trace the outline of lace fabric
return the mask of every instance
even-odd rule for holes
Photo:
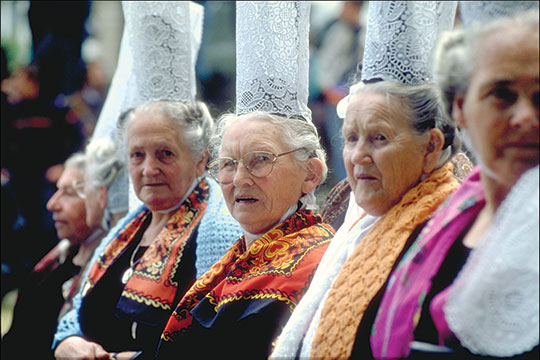
[[[444,311],[449,326],[464,347],[476,354],[504,357],[516,355],[530,350],[539,343],[539,179],[539,170],[538,166],[524,174],[513,188],[496,213],[492,226],[478,247],[473,250],[467,262],[452,285]]]
[[[311,112],[307,106],[308,96],[308,76],[309,56],[308,43],[310,2],[297,1],[281,1],[247,2],[242,1],[236,3],[237,87],[236,113],[241,114],[254,111],[262,111],[287,115],[300,115],[306,119],[311,121]]]
[[[432,70],[433,50],[439,35],[443,31],[450,30],[453,26],[458,1],[370,1],[369,6],[366,40],[362,66],[361,80],[381,79],[399,82],[405,84],[420,84],[433,78]]]
[[[514,15],[520,12],[524,12],[534,8],[538,9],[539,5],[539,1],[460,1],[459,7],[460,13],[460,19],[464,27],[468,27],[476,22],[485,23],[496,18]]]

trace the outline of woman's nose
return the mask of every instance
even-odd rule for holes
[[[242,162],[238,162],[236,166],[236,170],[234,175],[233,182],[234,186],[238,187],[246,185],[252,185],[253,183],[252,175],[249,173],[247,169]]]
[[[143,168],[143,176],[148,177],[152,177],[158,174],[159,174],[159,165],[158,160],[150,156],[148,156],[144,159]]]
[[[59,206],[60,204],[58,200],[59,200],[59,190],[57,190],[48,201],[46,205],[47,210],[52,211],[57,211],[59,210]]]
[[[539,126],[539,110],[537,105],[531,100],[524,97],[521,98],[516,105],[515,110],[512,115],[510,121],[510,126],[513,128],[520,129],[525,131],[538,130]]]
[[[354,164],[359,165],[360,165],[372,162],[370,150],[365,141],[359,140],[356,144],[353,150],[353,153],[351,159]]]

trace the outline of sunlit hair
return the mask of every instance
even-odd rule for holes
[[[109,137],[102,137],[93,140],[88,144],[85,150],[86,160],[86,178],[89,182],[88,184],[95,189],[105,186],[108,189],[116,178],[125,167],[125,163],[123,158],[119,153],[115,144]]]
[[[163,116],[175,123],[183,130],[178,142],[187,144],[195,160],[201,159],[208,148],[209,140],[213,133],[214,125],[214,121],[208,110],[207,106],[202,102],[197,102],[194,104],[187,104],[183,102],[177,101],[160,100],[143,104],[130,111],[126,116],[120,119],[117,126],[119,137],[122,141],[122,147],[125,149],[127,145],[127,129],[132,120],[139,114],[144,113],[154,114],[157,116]]]
[[[84,177],[85,173],[85,164],[86,158],[84,153],[80,152],[77,152],[73,154],[64,162],[64,168],[66,169],[71,168],[75,169],[80,172]]]

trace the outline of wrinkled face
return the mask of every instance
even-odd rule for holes
[[[297,203],[303,192],[307,193],[313,189],[304,183],[308,172],[296,163],[293,158],[294,154],[289,154],[277,158],[271,174],[264,178],[257,178],[248,173],[243,164],[239,163],[232,183],[221,186],[228,208],[232,215],[246,231],[255,234],[260,234],[266,232],[274,226],[291,206]],[[284,145],[281,140],[282,136],[282,129],[263,120],[244,118],[236,121],[227,129],[222,141],[220,156],[241,159],[246,153],[254,151],[265,151],[277,154],[292,150]]]
[[[393,205],[399,202],[404,194],[418,183],[422,175],[424,156],[429,139],[420,143],[418,137],[405,118],[399,104],[393,103],[391,109],[385,96],[374,92],[365,91],[358,94],[352,95],[347,110],[342,130],[345,143],[343,151],[343,158],[349,182],[354,193],[357,204],[370,214],[376,216],[384,215]]]
[[[177,204],[183,197],[193,182],[195,178],[203,174],[205,163],[194,158],[187,144],[180,142],[181,128],[165,117],[147,112],[145,113],[137,113],[128,126],[127,133],[127,143],[129,158],[129,171],[137,197],[152,211],[169,209]]]
[[[72,186],[73,180],[82,181],[82,175],[77,169],[71,168],[67,168],[62,174],[57,184],[58,189],[49,200],[47,204],[47,209],[53,213],[53,218],[59,239],[68,239],[72,243],[79,243],[86,239],[91,233],[93,229],[87,226],[86,221],[85,201],[77,195]]]
[[[539,163],[539,55],[538,32],[535,36],[518,28],[505,32],[500,31],[489,35],[479,43],[477,63],[467,92],[462,99],[461,110],[453,113],[460,126],[467,129],[472,142],[482,161],[497,182],[509,189],[525,171]]]

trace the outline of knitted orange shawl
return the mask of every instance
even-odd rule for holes
[[[430,176],[406,193],[398,204],[393,207],[378,221],[355,249],[336,277],[323,308],[319,324],[314,337],[310,356],[314,358],[350,358],[358,326],[368,304],[388,278],[391,269],[411,233],[420,224],[431,217],[440,204],[458,187],[459,183],[452,175],[452,164],[447,164],[433,172]]]

